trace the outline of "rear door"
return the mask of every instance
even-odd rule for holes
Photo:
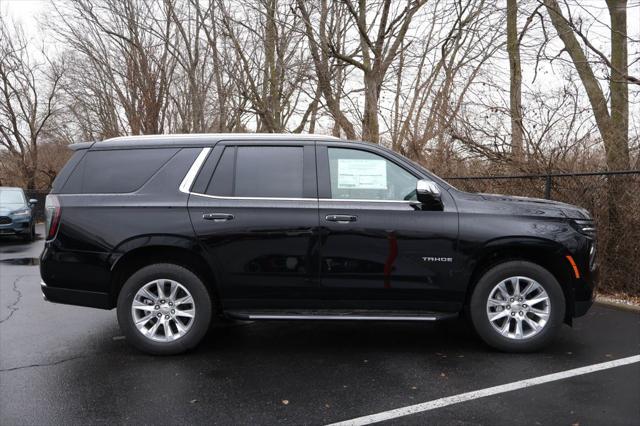
[[[219,143],[211,152],[194,184],[189,201],[189,210],[194,229],[218,275],[218,286],[226,309],[239,308],[257,309],[270,308],[304,307],[305,301],[318,297],[318,258],[317,247],[318,207],[314,141],[264,143],[230,141]]]
[[[379,150],[358,145],[349,146],[318,142],[317,149],[319,189],[319,214],[321,243],[321,281],[325,297],[338,307],[369,309],[457,310],[462,297],[453,289],[452,280],[458,229],[458,219],[455,204],[446,190],[442,189],[444,211],[424,211],[417,205],[415,191],[419,174]]]

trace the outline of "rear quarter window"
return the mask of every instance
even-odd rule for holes
[[[52,183],[51,193],[56,193],[60,192],[71,174],[80,162],[87,151],[83,149],[75,152],[60,171]]]
[[[179,149],[129,149],[121,150],[88,151],[80,164],[76,167],[64,187],[64,192],[69,193],[123,193],[134,192],[147,182],[171,157],[177,153]]]

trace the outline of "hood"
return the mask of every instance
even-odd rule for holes
[[[494,194],[482,194],[475,194],[485,201],[492,203],[497,208],[511,214],[540,216],[555,217],[561,217],[571,219],[591,220],[591,216],[587,210],[577,206],[561,202],[544,199]]]
[[[28,207],[23,204],[19,203],[3,203],[0,207],[0,216],[5,216],[9,215],[15,211],[27,208]]]

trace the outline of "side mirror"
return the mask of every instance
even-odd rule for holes
[[[36,199],[29,199],[29,203],[30,205],[34,205],[37,204],[38,200]]]
[[[444,208],[441,197],[441,193],[439,187],[432,181],[427,179],[417,180],[416,189],[417,199],[422,205],[422,210],[437,210],[442,211]]]

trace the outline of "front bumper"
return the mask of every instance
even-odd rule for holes
[[[25,234],[30,232],[31,217],[27,217],[19,218],[8,217],[11,221],[11,223],[5,224],[0,224],[0,235],[8,235]]]
[[[573,317],[580,317],[585,315],[593,304],[599,276],[599,271],[596,265],[593,270],[589,269],[587,265],[585,265],[584,274],[580,279],[575,281],[573,291],[574,296],[573,309]]]
[[[574,305],[574,317],[580,317],[585,315],[594,303],[593,299],[586,301],[576,301]]]

